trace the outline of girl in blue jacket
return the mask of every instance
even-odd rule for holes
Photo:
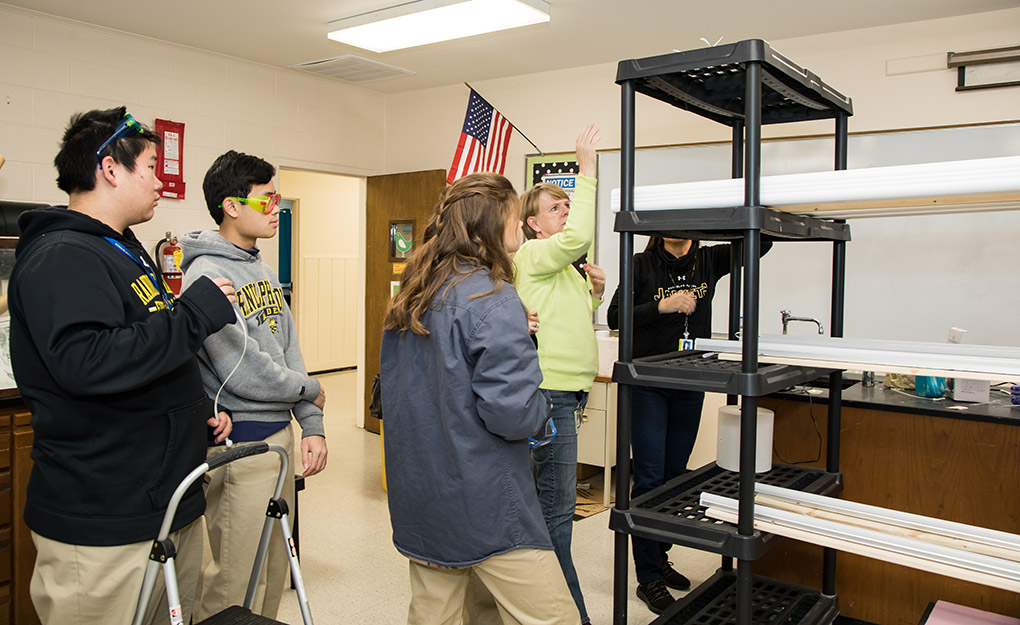
[[[500,175],[479,172],[457,180],[443,192],[429,227],[435,235],[413,252],[402,275],[399,293],[390,303],[385,320],[380,363],[389,507],[395,548],[409,558],[412,593],[408,624],[462,623],[466,588],[472,571],[492,593],[505,623],[580,624],[580,619],[559,566],[541,512],[529,464],[528,438],[542,430],[547,420],[536,349],[529,336],[527,313],[513,286],[513,266],[510,256],[520,245],[519,201],[511,183]]]

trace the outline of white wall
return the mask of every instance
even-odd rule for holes
[[[0,150],[9,160],[0,175],[0,199],[60,203],[67,199],[56,187],[52,160],[69,117],[77,111],[122,105],[147,124],[157,117],[185,122],[184,175],[189,187],[187,200],[162,199],[154,220],[134,229],[150,249],[167,229],[178,233],[212,226],[201,197],[201,179],[213,158],[230,148],[260,155],[278,166],[359,176],[449,167],[466,107],[467,88],[457,85],[388,96],[317,77],[0,5]],[[1020,28],[1020,8],[955,18],[775,41],[774,47],[854,99],[856,114],[849,123],[853,131],[1016,119],[1017,88],[955,94],[955,72],[941,68],[945,53],[1012,45]],[[546,152],[572,152],[574,138],[585,123],[592,120],[602,127],[602,147],[619,148],[619,88],[614,84],[616,63],[474,82],[474,86]],[[647,98],[637,98],[637,143],[644,146],[728,139],[727,129]],[[516,135],[509,150],[507,175],[519,189],[524,185],[524,156],[536,150]],[[765,135],[828,132],[829,123],[767,128]],[[929,71],[889,75],[909,64]]]
[[[1020,8],[989,13],[769,42],[775,49],[814,72],[835,89],[853,98],[855,114],[850,120],[850,132],[924,127],[1018,119],[1020,87],[955,93],[956,71],[945,69],[945,53],[1015,45],[1020,26]],[[586,122],[593,121],[602,128],[601,148],[620,148],[620,89],[615,83],[616,63],[486,81],[468,81],[545,152],[572,152],[574,139]],[[392,95],[387,98],[386,162],[389,173],[450,166],[467,102],[467,88],[460,84],[446,87]],[[638,147],[730,140],[728,128],[640,95],[636,96],[636,140]],[[715,458],[717,412],[723,396],[708,395],[691,467],[699,466]],[[516,134],[509,145],[506,174],[518,190],[524,189],[524,157],[536,150]],[[765,137],[832,133],[832,121],[765,127]],[[823,295],[828,291],[828,279],[804,282]],[[906,67],[922,70],[900,74]]]
[[[214,158],[231,148],[258,155],[275,165],[364,176],[384,171],[383,143],[386,101],[382,94],[294,71],[257,64],[182,46],[0,5],[0,150],[8,161],[0,175],[0,199],[66,203],[66,195],[56,188],[53,162],[63,130],[73,112],[124,105],[139,120],[150,125],[156,117],[185,123],[184,150],[185,200],[162,199],[153,220],[133,229],[150,250],[166,229],[178,233],[212,226],[201,193],[202,177]]]
[[[156,117],[185,123],[184,146],[184,176],[188,187],[186,200],[162,199],[152,221],[132,228],[150,251],[167,230],[177,233],[214,227],[203,200],[201,186],[205,171],[216,157],[231,148],[255,154],[279,167],[365,176],[384,172],[385,95],[291,70],[275,68],[191,48],[57,18],[0,4],[0,151],[8,160],[0,176],[0,199],[66,204],[66,195],[57,190],[52,162],[70,116],[75,112],[126,105],[137,119],[151,125]],[[345,254],[357,255],[358,261],[344,260],[345,267],[341,289],[350,298],[336,309],[350,318],[363,308],[363,255],[359,238],[364,208],[362,204],[335,234],[321,228],[304,243],[306,248],[322,256],[328,246],[342,240]],[[299,329],[312,357],[323,362],[350,364],[350,339],[330,340],[328,352],[315,334]],[[361,391],[355,397],[360,420]],[[357,346],[357,363],[363,361],[363,351]]]
[[[955,93],[956,71],[945,69],[945,53],[1014,45],[1020,28],[1020,8],[973,15],[791,39],[771,41],[775,49],[817,74],[834,88],[853,98],[855,114],[850,120],[851,132],[1017,119],[1017,87]],[[618,149],[620,129],[620,89],[615,83],[616,63],[485,81],[469,82],[545,152],[572,152],[575,137],[586,122],[595,121],[602,129],[601,147]],[[387,98],[386,162],[388,172],[413,171],[450,166],[467,102],[467,87],[457,85],[392,95]],[[675,144],[729,139],[728,128],[639,95],[636,102],[637,118],[636,140],[639,146]],[[536,151],[517,134],[511,142],[506,174],[519,190],[524,182],[524,156]],[[765,136],[831,132],[831,121],[766,127]],[[906,65],[920,66],[925,72],[889,75]]]
[[[851,133],[1015,120],[1020,118],[1020,87],[955,92],[957,71],[946,68],[946,53],[1015,45],[1020,26],[1020,8],[965,16],[773,41],[774,48],[853,99],[855,113],[848,123]],[[616,149],[620,143],[620,89],[615,83],[616,63],[473,83],[474,87],[546,152],[572,152],[574,136],[587,121],[595,121],[602,129],[601,148]],[[387,104],[387,170],[404,171],[449,166],[466,106],[467,87],[457,85],[389,96]],[[636,101],[636,143],[642,147],[730,140],[729,128],[638,94]],[[977,238],[988,224],[998,232],[1020,231],[1020,213],[1004,213],[986,217],[961,216],[925,222],[927,229],[953,230],[961,220],[974,226],[968,230]],[[796,289],[808,291],[820,305],[802,305],[803,315],[828,317],[828,256],[821,256],[821,263],[810,266],[823,274],[822,280],[797,280]],[[524,188],[524,156],[535,151],[519,134],[511,140],[506,174],[519,190]],[[833,121],[766,126],[762,134],[770,137],[833,133]],[[886,267],[901,267],[899,252],[902,246],[889,245],[886,237],[877,246],[851,245],[848,254],[869,254],[882,249]],[[941,330],[920,332],[910,340],[942,340],[941,327],[951,325],[940,319],[932,324]],[[892,222],[857,222],[853,226],[862,234]],[[717,161],[715,178],[728,177],[728,155]],[[966,300],[954,314],[957,326],[966,319]],[[992,260],[989,276],[1009,268]],[[768,310],[769,327],[778,325],[778,311]],[[890,316],[888,309],[872,318],[874,326]],[[909,279],[925,274],[926,264],[922,262]],[[618,178],[618,170],[603,173],[603,180]],[[885,334],[902,334],[902,328],[895,326]],[[986,342],[995,342],[997,333],[989,331]],[[676,182],[692,179],[678,171]],[[599,255],[600,262],[615,264],[615,258],[608,260]],[[862,289],[862,301],[872,291]],[[767,161],[762,165],[767,174],[771,167]],[[600,233],[600,241],[614,233]]]

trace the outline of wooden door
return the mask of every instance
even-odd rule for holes
[[[379,422],[367,412],[371,402],[372,379],[378,373],[383,320],[391,291],[391,282],[399,281],[404,263],[390,260],[390,222],[396,220],[409,220],[413,222],[413,245],[420,245],[424,228],[445,185],[446,170],[425,171],[368,177],[366,191],[366,216],[365,369],[365,428],[376,433],[380,432]]]

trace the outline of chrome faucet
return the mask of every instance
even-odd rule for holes
[[[815,323],[818,327],[818,334],[824,334],[824,330],[822,324],[817,319],[804,317],[795,317],[791,315],[790,311],[786,310],[781,310],[782,326],[782,334],[786,336],[788,323],[792,321],[801,321]]]

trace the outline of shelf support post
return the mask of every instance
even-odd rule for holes
[[[621,84],[621,211],[634,211],[635,93],[634,81],[626,81]],[[629,362],[633,356],[633,276],[632,263],[634,234],[630,232],[622,232],[620,244],[620,278],[619,357],[621,361]],[[617,390],[617,458],[625,460],[617,462],[616,509],[629,510],[630,467],[626,459],[630,457],[629,445],[631,440],[632,396],[630,384],[620,383]],[[629,534],[617,531],[614,538],[613,625],[627,625],[628,578]]]
[[[738,340],[737,333],[740,329],[741,307],[741,275],[743,242],[741,238],[731,243],[730,266],[729,302],[729,322],[728,335],[730,340]],[[744,148],[743,143],[744,125],[743,121],[735,121],[732,127],[731,172],[731,178],[738,179],[743,176],[743,168]],[[727,395],[727,405],[737,405],[737,395]]]
[[[744,245],[742,237],[732,242],[730,252],[729,314],[728,336],[730,340],[738,340],[737,334],[740,330],[741,310],[741,274]],[[743,176],[744,142],[744,124],[742,120],[733,122],[732,130],[731,165],[731,179],[738,179]],[[728,572],[733,570],[733,558],[724,555],[721,559],[721,569]],[[726,405],[734,406],[738,404],[738,395],[727,395]]]
[[[760,207],[761,139],[761,108],[762,94],[761,85],[762,71],[760,61],[746,62],[745,109],[745,140],[744,171],[745,207]],[[746,374],[755,374],[758,370],[757,360],[759,327],[759,280],[761,233],[760,229],[747,229],[744,235],[744,283],[742,343],[742,371]],[[758,399],[752,396],[744,396],[742,400],[739,455],[739,501],[738,534],[750,537],[754,532],[754,499],[755,455]],[[737,625],[751,625],[753,593],[753,561],[740,559],[737,568],[736,619]]]
[[[826,471],[834,473],[839,471],[840,457],[842,371],[836,371],[830,374],[827,433]],[[844,330],[846,249],[846,241],[834,241],[833,246],[830,333],[831,337],[842,337]],[[841,112],[835,117],[835,147],[834,170],[843,170],[847,169],[848,139],[848,116]],[[822,593],[831,596],[836,594],[835,582],[837,553],[835,549],[824,548],[823,555]],[[844,224],[846,220],[836,220]]]

